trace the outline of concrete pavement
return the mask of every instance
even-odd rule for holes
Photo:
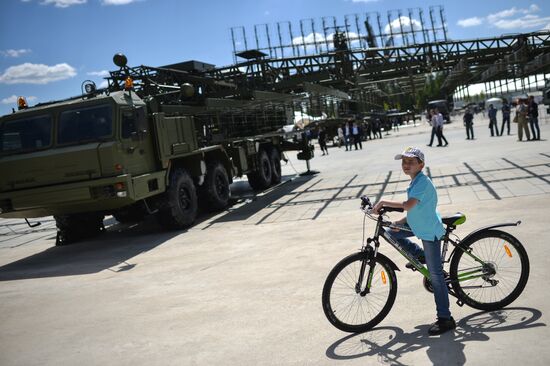
[[[475,121],[476,141],[467,141],[460,119],[444,127],[450,146],[426,148],[430,127],[423,125],[403,129],[381,140],[367,141],[358,152],[329,147],[330,155],[314,158],[312,167],[321,172],[314,176],[294,178],[294,171],[305,171],[305,164],[294,159],[283,168],[287,182],[255,197],[244,181],[237,181],[231,189],[240,198],[226,212],[203,218],[187,232],[161,232],[152,219],[140,225],[124,226],[107,219],[108,231],[99,238],[65,247],[54,247],[55,226],[50,217],[34,230],[22,225],[23,220],[0,220],[0,365],[93,365],[109,363],[123,365],[394,365],[547,365],[550,361],[550,350],[547,346],[550,299],[547,287],[550,276],[550,253],[546,231],[550,209],[550,145],[545,137],[550,136],[550,124],[541,117],[542,141],[517,142],[515,123],[512,136],[489,137],[487,121],[478,116]],[[327,274],[340,259],[360,249],[362,220],[357,198],[363,193],[375,198],[404,199],[408,180],[392,157],[411,144],[423,148],[427,159],[427,171],[438,188],[441,214],[464,212],[469,220],[455,232],[462,237],[475,228],[494,223],[523,221],[519,227],[505,228],[523,242],[531,259],[531,271],[528,285],[519,299],[502,311],[486,313],[451,303],[451,310],[458,323],[456,331],[437,337],[427,337],[427,328],[435,319],[434,297],[423,289],[420,276],[404,268],[404,259],[388,245],[383,244],[380,250],[399,265],[397,299],[391,313],[372,331],[354,336],[334,329],[325,318],[321,306],[321,290]]]

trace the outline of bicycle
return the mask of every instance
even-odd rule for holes
[[[372,204],[367,197],[361,196],[361,209],[365,215],[363,221],[363,243],[360,251],[344,258],[331,270],[324,284],[322,295],[322,304],[325,315],[331,324],[342,331],[354,333],[364,332],[374,327],[382,321],[391,310],[397,295],[397,281],[396,272],[400,270],[395,263],[379,252],[380,236],[409,261],[412,270],[422,273],[424,287],[432,293],[429,271],[422,263],[407,252],[387,233],[394,228],[411,231],[408,227],[395,225],[384,219],[385,214],[392,211],[403,212],[403,209],[383,207],[376,218],[372,213]],[[510,234],[496,228],[521,225],[521,221],[491,225],[473,231],[461,240],[453,231],[466,220],[466,216],[460,212],[451,216],[443,217],[442,221],[445,226],[445,235],[441,238],[442,246],[442,261],[449,294],[457,298],[456,303],[460,306],[466,304],[476,309],[488,311],[498,310],[512,303],[522,292],[528,280],[529,274],[529,261],[527,253],[520,241]],[[365,225],[367,217],[376,221],[374,236],[365,239]],[[450,243],[454,247],[447,258]],[[445,264],[449,264],[449,271],[445,270]]]

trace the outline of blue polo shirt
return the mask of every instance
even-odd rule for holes
[[[437,195],[435,187],[432,182],[423,172],[419,172],[415,178],[411,182],[407,189],[408,199],[414,198],[419,201],[412,209],[407,212],[407,223],[411,228],[415,236],[423,240],[433,241],[442,237],[445,232],[440,216],[436,209],[437,203]]]

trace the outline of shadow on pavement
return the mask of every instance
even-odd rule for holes
[[[113,218],[109,218],[104,221],[107,230],[97,237],[69,245],[63,246],[53,246],[43,251],[0,267],[0,281],[78,275],[96,273],[107,269],[114,272],[129,271],[137,265],[128,262],[131,258],[148,251],[185,232],[187,230],[165,231],[157,224],[155,217],[151,216],[142,222],[134,224],[120,224]],[[310,180],[304,176],[291,181],[286,176],[286,182],[258,195],[252,191],[246,181],[240,183],[235,187],[231,187],[237,191],[232,202],[233,206],[242,203],[238,209],[229,208],[227,213],[214,220],[218,222],[241,220],[245,219]],[[208,220],[220,213],[200,213],[195,225],[199,224]],[[55,225],[45,236],[55,235]],[[37,239],[44,240],[43,236]]]
[[[432,337],[428,336],[428,324],[415,327],[415,332],[406,333],[399,327],[378,327],[365,333],[348,335],[329,346],[326,352],[328,358],[336,360],[343,360],[367,357],[376,357],[379,363],[394,365],[407,365],[400,361],[405,354],[424,349],[432,364],[437,365],[444,364],[463,365],[467,361],[464,352],[465,342],[490,340],[490,333],[526,329],[535,327],[546,326],[546,324],[537,322],[543,314],[538,310],[531,308],[521,308],[508,308],[491,312],[478,312],[461,319],[458,323],[454,332],[448,332],[440,336]]]
[[[207,228],[215,224],[238,221],[243,221],[248,219],[275,202],[286,196],[291,196],[290,201],[297,196],[307,193],[312,186],[307,187],[304,191],[293,192],[314,178],[314,174],[295,178],[290,180],[288,177],[284,177],[282,183],[267,191],[256,195],[249,187],[247,182],[242,181],[231,184],[232,197],[235,197],[232,207],[229,208],[227,213],[211,221]],[[265,219],[264,217],[259,223]]]
[[[106,232],[95,238],[65,246],[53,246],[41,252],[0,267],[0,281],[88,274],[108,269],[114,272],[119,272],[131,269],[136,265],[126,262],[131,258],[155,248],[181,232],[162,232],[160,228],[155,228],[155,224],[148,220],[142,224],[129,227],[122,232],[111,228]]]

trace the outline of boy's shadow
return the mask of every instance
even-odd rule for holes
[[[535,323],[542,315],[540,311],[532,308],[508,308],[491,312],[478,312],[461,319],[457,324],[457,328],[440,336],[429,337],[427,332],[430,325],[421,325],[416,327],[414,332],[406,333],[399,327],[378,327],[365,333],[349,335],[337,341],[328,347],[326,354],[331,359],[341,360],[376,356],[379,363],[394,365],[406,365],[399,360],[407,353],[417,351],[424,348],[432,364],[443,364],[450,363],[460,365],[465,365],[464,342],[471,341],[486,341],[490,339],[488,333],[523,329],[547,325],[545,323]]]

